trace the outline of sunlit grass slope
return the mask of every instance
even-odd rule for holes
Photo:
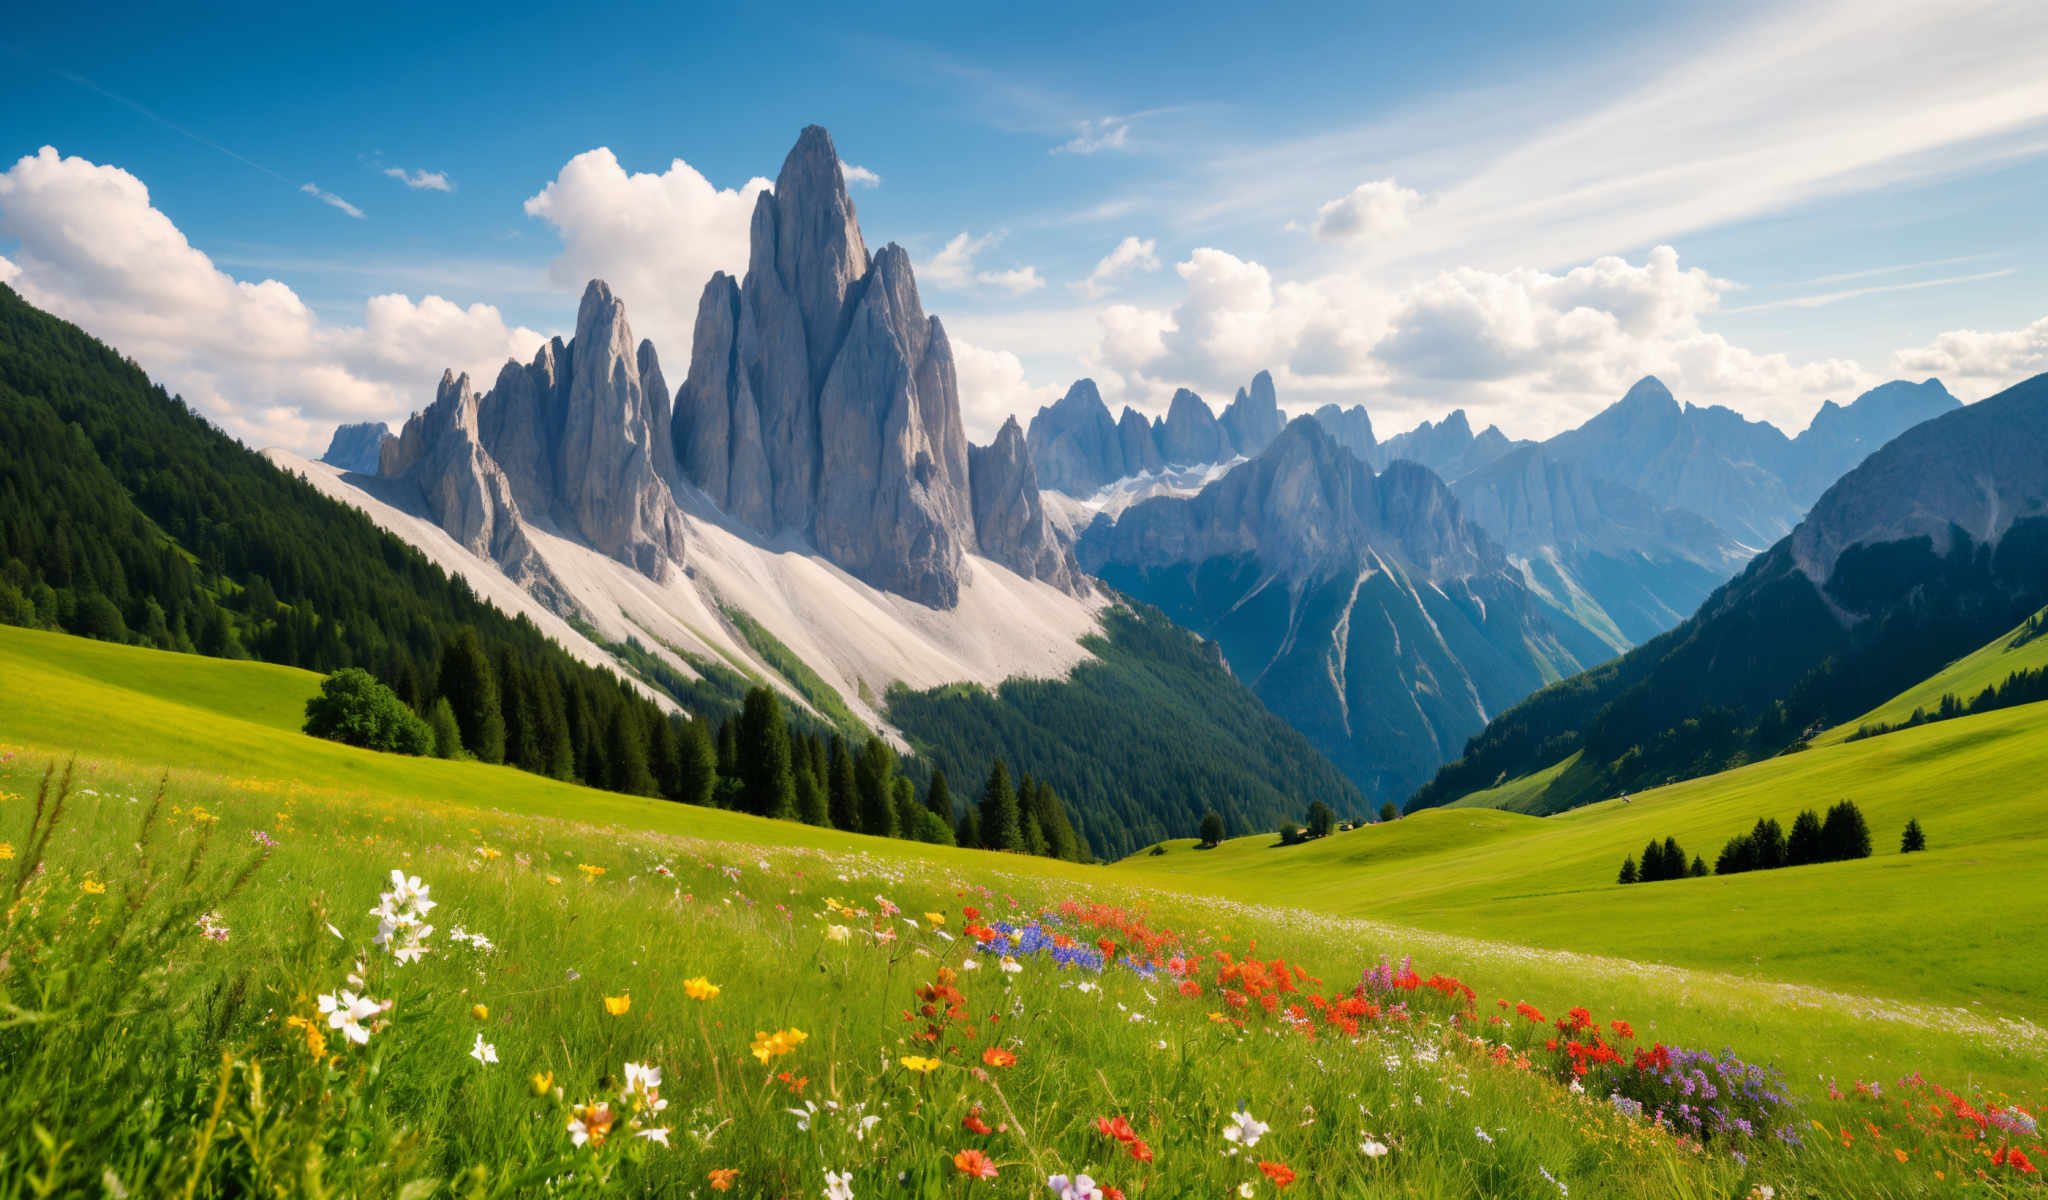
[[[562,818],[622,839],[668,836],[880,856],[910,869],[1041,878],[1047,888],[1134,903],[1204,926],[1226,913],[1279,951],[1311,939],[1350,971],[1385,952],[1475,980],[1482,990],[1556,1010],[1576,1003],[1625,1014],[1651,1034],[1692,1046],[1732,1046],[1808,1080],[1818,1074],[1966,1076],[2016,1089],[2048,1075],[2048,1042],[2030,1022],[2041,1018],[2040,935],[2021,915],[2039,845],[1998,844],[2005,830],[2031,831],[2031,785],[2047,755],[2024,708],[1821,751],[1553,819],[1487,810],[1443,810],[1285,850],[1248,838],[1205,853],[1174,843],[1170,853],[1103,869],[878,840],[732,813],[601,793],[502,768],[370,754],[295,733],[299,707],[317,684],[306,674],[0,628],[0,748],[19,756],[0,768],[0,786],[21,795],[43,756],[77,753],[95,776],[143,793],[166,766],[175,792],[260,822],[269,811],[374,812],[409,823],[422,842],[445,846],[494,828],[540,838]],[[1707,854],[1763,811],[1786,817],[1802,795],[1819,804],[1854,794],[1877,826],[1879,858],[1737,879],[1612,887],[1615,866],[1654,832]],[[1927,826],[1934,850],[1906,860],[1885,852],[1908,810]],[[1956,735],[1975,730],[1982,745],[1960,750]]]
[[[2039,922],[2003,917],[2040,886],[2048,837],[2048,705],[2031,705],[1800,753],[1547,818],[1478,809],[1431,810],[1295,847],[1278,847],[1272,836],[1235,839],[1212,851],[1196,850],[1191,841],[1168,843],[1169,854],[1127,859],[1121,869],[1177,883],[1454,932],[1951,1004],[1974,1004],[2038,1021],[2048,1018],[2048,935]],[[1870,859],[1744,875],[1621,886],[1613,882],[1624,857],[1668,836],[1711,864],[1722,843],[1767,815],[1787,826],[1801,808],[1823,809],[1841,799],[1854,799],[1870,820],[1876,852]],[[1928,853],[1898,855],[1900,830],[1915,817],[1930,834]]]
[[[2014,671],[2048,668],[2048,637],[2031,636],[2024,622],[2009,633],[1949,665],[1945,669],[1859,717],[1825,732],[1815,741],[1820,745],[1843,741],[1863,725],[1901,725],[1918,709],[1934,714],[1946,694],[1967,704],[1986,688],[2003,683]]]

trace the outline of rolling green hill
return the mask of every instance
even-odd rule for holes
[[[2003,683],[2013,672],[2048,668],[2048,640],[2035,622],[2045,619],[2039,612],[2033,618],[1862,715],[1816,737],[1816,744],[1835,744],[1853,735],[1860,726],[1904,724],[1917,709],[1932,715],[1947,695],[1967,703],[1987,688]]]
[[[301,802],[406,814],[443,824],[570,821],[612,831],[872,855],[883,861],[1070,881],[1098,897],[1196,923],[1266,921],[1337,944],[1404,950],[1542,1005],[1604,1004],[1688,1044],[1766,1045],[1788,1071],[1972,1071],[2011,1084],[2048,1071],[2048,994],[2041,965],[2048,939],[2023,911],[2045,845],[2034,832],[2040,799],[2015,781],[2041,777],[2048,764],[2048,705],[2028,706],[1830,747],[1547,819],[1487,809],[1440,809],[1281,850],[1271,836],[1237,839],[1209,852],[1179,841],[1108,868],[894,841],[590,789],[499,766],[374,754],[294,732],[317,677],[301,671],[102,643],[0,626],[0,791],[26,792],[39,759],[76,752],[91,771],[145,790],[167,769],[176,787],[265,805]],[[1723,878],[1615,887],[1614,868],[1654,833],[1703,851],[1756,818],[1853,796],[1870,816],[1880,851],[1870,860]],[[1896,856],[1896,828],[1911,814],[1928,829],[1930,852]]]

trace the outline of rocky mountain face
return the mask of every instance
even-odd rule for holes
[[[973,519],[982,552],[1029,577],[1040,579],[1071,593],[1086,589],[1070,545],[1062,539],[1043,507],[1034,466],[1022,429],[1012,415],[989,447],[970,446],[969,457]]]
[[[401,435],[383,446],[380,475],[416,486],[431,516],[463,544],[502,563],[518,543],[515,534],[521,520],[535,520],[657,579],[685,556],[684,523],[672,491],[677,471],[668,437],[668,393],[651,343],[634,343],[622,304],[602,281],[592,281],[581,300],[574,339],[544,344],[530,364],[507,362],[489,393],[477,397],[466,376],[444,375],[433,405],[409,419]]]
[[[1570,755],[1572,765],[1529,794],[1535,810],[1555,810],[1672,778],[1685,778],[1780,752],[1816,728],[1846,722],[2009,629],[2048,602],[2048,374],[1988,399],[1910,427],[1830,486],[1792,533],[1760,555],[1677,628],[1564,685],[1538,693],[1503,716],[1415,797],[1418,804],[1444,803],[1501,781],[1547,770]]]
[[[1822,492],[1881,447],[1911,427],[1962,407],[1937,379],[1929,379],[1917,384],[1902,380],[1888,382],[1861,395],[1846,407],[1826,400],[1806,429],[1792,441],[1786,480],[1794,501],[1809,506]]]
[[[1237,394],[1220,419],[1200,396],[1183,388],[1173,394],[1166,417],[1150,421],[1128,406],[1114,423],[1092,379],[1077,380],[1059,402],[1041,408],[1031,421],[1026,439],[1043,486],[1077,497],[1087,496],[1119,480],[1164,469],[1205,465],[1258,454],[1278,436],[1285,423],[1270,373],[1262,371]]]
[[[1491,715],[1549,679],[1577,669],[1582,661],[1551,626],[1500,550],[1462,511],[1448,488],[1427,469],[1404,461],[1377,476],[1310,417],[1290,423],[1269,447],[1190,497],[1157,497],[1134,504],[1114,521],[1099,521],[1083,535],[1079,549],[1083,564],[1113,586],[1145,601],[1217,643],[1235,672],[1375,799],[1402,798]]]
[[[377,471],[383,442],[392,436],[387,425],[382,421],[340,425],[332,436],[328,447],[319,460],[351,472],[373,474]]]
[[[1459,408],[1437,423],[1425,421],[1412,430],[1390,438],[1378,448],[1378,461],[1383,462],[1405,459],[1428,467],[1443,479],[1453,482],[1507,454],[1518,446],[1529,444],[1510,439],[1494,425],[1474,435],[1465,411]]]
[[[740,283],[721,272],[708,281],[700,303],[690,368],[676,400],[672,443],[681,474],[727,514],[765,535],[795,534],[862,580],[938,608],[957,605],[963,555],[979,549],[967,441],[962,426],[954,358],[942,323],[922,311],[908,255],[895,244],[868,254],[829,134],[815,125],[805,130],[752,215],[749,267]],[[990,539],[990,555],[1030,575],[1081,586],[1068,561],[1049,566],[1046,557],[1007,528]],[[1013,498],[1021,513],[1034,498]]]
[[[1501,543],[1531,589],[1558,620],[1585,626],[1618,653],[1655,636],[1681,621],[1743,565],[1749,551],[1701,515],[1661,504],[1643,492],[1550,457],[1541,446],[1525,446],[1459,479],[1450,488],[1472,520]]]
[[[1766,547],[1788,532],[1801,513],[1781,475],[1790,440],[1769,424],[1747,421],[1729,409],[1681,406],[1663,384],[1652,376],[1638,381],[1621,400],[1579,426],[1544,442],[1545,454],[1653,496],[1668,505],[1699,513],[1752,549]]]
[[[1313,416],[1335,440],[1363,462],[1377,468],[1385,462],[1375,436],[1370,417],[1363,405],[1355,405],[1347,409],[1333,403],[1324,405],[1314,411]]]

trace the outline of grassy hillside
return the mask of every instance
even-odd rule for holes
[[[1431,810],[1295,847],[1279,848],[1271,835],[1236,839],[1207,852],[1184,840],[1125,861],[1119,869],[1196,888],[1543,947],[1614,955],[2010,1014],[2048,1022],[2048,934],[2033,920],[1955,919],[1955,913],[1998,913],[2033,890],[2048,843],[2038,780],[2048,775],[2048,705],[2029,705],[1784,757],[1547,818],[1480,809]],[[1876,854],[1861,861],[1624,887],[1613,882],[1623,858],[1668,835],[1710,862],[1725,840],[1767,815],[1787,825],[1801,807],[1824,808],[1844,798],[1856,800],[1870,820]],[[1929,853],[1899,856],[1899,832],[1910,817],[1930,831]]]
[[[1253,840],[1101,868],[895,842],[583,789],[499,767],[377,756],[291,732],[312,676],[0,628],[0,882],[22,898],[0,920],[0,1000],[31,1019],[0,1023],[0,1193],[238,1195],[449,1195],[600,1195],[817,1195],[841,1171],[855,1196],[1038,1195],[1046,1176],[1084,1171],[1133,1195],[1261,1193],[1293,1175],[1289,1196],[1598,1196],[1901,1195],[2017,1194],[2011,1167],[1973,1185],[1992,1143],[1963,1140],[1941,1094],[1892,1082],[1912,1070],[1959,1089],[1981,1111],[2029,1098],[2048,1070],[2048,1041],[1984,984],[1968,1009],[1912,1003],[1980,971],[1972,924],[1996,932],[2013,960],[2040,961],[2023,912],[1975,893],[1970,870],[1991,860],[1994,805],[1925,820],[1937,848],[1907,865],[1922,892],[1942,895],[1946,933],[1867,996],[1785,987],[1778,957],[1746,977],[1517,946],[1516,921],[1544,907],[1545,831],[1577,828],[1593,860],[1606,812],[1546,821],[1498,811],[1443,811],[1281,852]],[[1798,1106],[1757,1109],[1758,1134],[1679,1138],[1603,1099],[1611,1089],[1657,1107],[1660,1068],[1628,1065],[1633,1046],[1734,1047],[1786,1070]],[[1631,916],[1607,888],[1551,885],[1601,951],[1650,944],[1661,963],[1717,954],[1716,939],[1773,942],[1751,895],[1689,902],[1720,919]],[[369,909],[395,866],[420,877],[438,903],[424,959],[404,966],[370,941]],[[1557,1017],[1582,1004],[1623,1061],[1597,1067],[1575,1097],[1568,1057],[1516,1002]],[[1399,910],[1406,891],[1441,925],[1463,889],[1503,938],[1464,939],[1334,913]],[[357,1046],[314,1005],[345,990],[387,1001]],[[38,784],[51,752],[79,752],[77,785],[58,813]],[[1358,992],[1361,968],[1413,952],[1420,975]],[[630,1062],[660,1068],[662,1109],[623,1095]],[[1269,1125],[1252,1153],[1220,1134],[1239,1107]],[[569,1120],[618,1122],[605,1146],[574,1145]],[[926,1028],[916,988],[951,987]],[[1907,744],[1937,727],[1802,757]],[[968,1150],[987,1155],[994,1183],[964,1177]],[[1664,794],[1638,802],[1676,817],[1689,803]],[[666,1146],[626,1136],[634,1123],[668,1131]],[[1654,909],[1668,884],[1618,898]],[[1824,1129],[1793,1150],[1771,1131]],[[1669,936],[1649,944],[1630,928],[1663,921]],[[1846,920],[1829,937],[1882,942]],[[1853,1089],[1857,1078],[1884,1081],[1883,1102]],[[700,1001],[684,985],[701,977],[721,991]]]
[[[2048,668],[2048,638],[2040,637],[2040,629],[2030,629],[2030,621],[1943,668],[1923,681],[1855,719],[1829,730],[1815,740],[1821,745],[1843,741],[1863,725],[1901,725],[1919,708],[1932,715],[1947,694],[1967,703],[1985,689],[2002,683],[2015,671]]]

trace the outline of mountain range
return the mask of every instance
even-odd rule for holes
[[[1821,726],[1847,720],[2009,628],[2048,601],[2048,374],[1914,426],[1883,444],[1823,492],[1800,522],[1680,625],[1609,663],[1540,692],[1498,717],[1413,797],[1412,806],[1444,804],[1513,784],[1518,807],[1549,812],[1625,790],[1704,773],[1795,747]],[[1880,403],[1915,411],[1932,389],[1908,396],[1895,384]],[[1844,431],[1858,420],[1836,412],[1827,423]]]

